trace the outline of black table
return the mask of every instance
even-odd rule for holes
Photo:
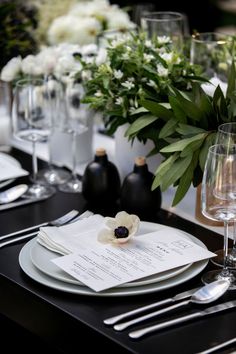
[[[108,353],[138,353],[143,354],[162,353],[166,354],[177,353],[196,353],[222,341],[235,337],[236,309],[231,310],[155,333],[139,340],[130,340],[127,334],[129,329],[119,333],[103,324],[103,319],[145,304],[171,297],[180,292],[201,285],[201,274],[183,284],[167,290],[150,294],[124,297],[91,297],[66,293],[46,287],[29,278],[21,269],[18,262],[19,251],[27,241],[23,241],[0,249],[0,306],[1,322],[5,327],[5,333],[11,330],[13,341],[17,341],[19,348],[23,344],[25,351],[30,342],[31,352],[42,352],[42,348],[52,348],[52,353],[72,353],[83,352],[82,348],[87,347],[86,352],[92,352],[94,345],[99,352]],[[49,220],[53,219],[74,208],[81,212],[90,207],[80,194],[69,194],[57,192],[54,196],[45,201],[0,212],[0,235]],[[215,233],[166,211],[161,210],[149,220],[182,229],[203,241],[209,249],[213,251],[223,247],[223,237]],[[13,149],[11,154],[19,160],[24,168],[31,170],[31,157],[23,152]],[[184,309],[173,312],[164,318],[171,318],[177,315],[193,312],[200,307],[192,304]],[[105,208],[92,211],[113,216],[119,209],[118,205],[106,210]],[[235,299],[236,291],[228,291],[217,303]],[[159,318],[148,322],[148,324],[154,324],[163,319]],[[227,354],[233,348],[232,345],[228,350],[220,351]],[[213,266],[209,263],[204,272]],[[19,181],[25,181],[24,177]]]

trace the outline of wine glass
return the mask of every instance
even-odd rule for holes
[[[88,130],[88,116],[86,110],[81,109],[81,100],[84,95],[84,89],[81,83],[74,83],[67,86],[64,103],[65,115],[65,121],[63,125],[65,130],[72,135],[72,171],[71,176],[69,180],[63,184],[59,185],[59,190],[64,192],[77,193],[82,191],[82,183],[79,179],[76,173],[76,166],[77,144],[77,137],[81,134]]]
[[[232,145],[229,149],[225,145],[217,144],[210,147],[208,153],[203,175],[202,188],[202,194],[201,198],[202,202],[201,206],[203,215],[211,220],[222,221],[224,222],[224,256],[223,269],[211,271],[203,275],[202,280],[205,283],[210,283],[219,279],[226,279],[230,281],[230,289],[236,289],[236,272],[229,269],[227,265],[228,245],[228,241],[229,223],[236,220],[236,186],[235,182],[236,170],[236,145]]]
[[[142,29],[148,33],[149,38],[157,38],[155,37],[170,38],[173,44],[177,49],[182,50],[183,46],[184,30],[184,17],[181,13],[177,12],[163,11],[157,12],[143,12],[141,19],[141,25]]]
[[[48,112],[50,115],[52,124],[51,125],[51,129],[50,134],[48,138],[48,150],[49,156],[48,163],[48,167],[38,172],[37,177],[37,181],[44,183],[47,183],[53,185],[58,185],[66,182],[70,177],[70,173],[63,169],[53,165],[52,154],[52,135],[54,134],[55,130],[60,129],[60,120],[62,116],[61,111],[60,112],[61,107],[60,103],[63,99],[64,91],[63,85],[57,80],[53,77],[48,77],[45,83],[47,86],[49,96],[48,97],[49,101],[48,102]]]
[[[23,196],[25,198],[34,198],[49,197],[55,193],[55,189],[50,186],[43,185],[37,182],[36,178],[38,170],[36,152],[36,143],[43,141],[49,136],[51,127],[51,118],[48,112],[48,92],[44,80],[30,78],[17,81],[15,86],[12,115],[12,123],[13,135],[18,139],[32,143],[32,150],[33,184],[29,187],[27,191]]]
[[[231,122],[222,124],[218,127],[218,130],[216,138],[216,143],[218,144],[222,144],[226,146],[226,149],[231,147],[229,146],[231,146],[236,144],[236,122]],[[236,268],[236,222],[234,222],[233,225],[233,247],[228,250],[227,263],[229,267]],[[217,257],[212,258],[211,261],[215,264],[221,266],[223,265],[224,259],[223,254],[223,250],[218,250],[217,252],[216,250]]]
[[[209,80],[211,82],[203,85],[203,89],[211,95],[214,91],[216,86],[219,84],[223,91],[226,91],[227,87],[227,82],[229,70],[232,60],[233,44],[233,40],[232,36],[220,33],[214,32],[205,32],[201,33],[197,33],[193,35],[191,41],[190,58],[190,62],[200,66],[202,70],[202,76]]]

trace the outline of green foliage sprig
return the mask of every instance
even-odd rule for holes
[[[200,83],[194,83],[192,92],[187,93],[172,87],[169,96],[169,106],[164,106],[152,98],[147,96],[142,100],[142,104],[149,112],[138,119],[132,124],[126,133],[127,137],[132,138],[139,134],[146,129],[152,130],[156,132],[152,139],[155,145],[152,154],[160,152],[165,158],[155,172],[155,178],[152,187],[153,190],[160,185],[162,192],[166,190],[172,185],[177,187],[174,199],[172,205],[178,204],[183,198],[187,192],[192,183],[194,187],[201,183],[207,154],[210,146],[214,144],[219,125],[228,122],[236,122],[236,82],[235,65],[233,63],[229,77],[226,95],[221,91],[220,85],[216,88],[212,97],[206,94],[201,87]],[[155,124],[159,121],[159,127]]]

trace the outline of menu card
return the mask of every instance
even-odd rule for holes
[[[14,164],[10,159],[8,160],[5,156],[4,154],[0,154],[0,181],[4,181],[5,180],[19,177],[28,175],[29,173],[29,172]]]
[[[101,244],[97,242],[91,242],[84,240],[76,253],[57,258],[52,260],[54,263],[66,272],[92,289],[97,292],[117,286],[124,283],[132,281],[161,272],[201,260],[216,256],[205,248],[199,246],[177,230],[167,230],[165,229],[133,237],[129,242],[121,245]]]

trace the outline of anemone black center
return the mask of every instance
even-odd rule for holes
[[[114,234],[116,238],[125,238],[129,236],[129,230],[124,226],[120,226],[118,227],[114,230]]]

